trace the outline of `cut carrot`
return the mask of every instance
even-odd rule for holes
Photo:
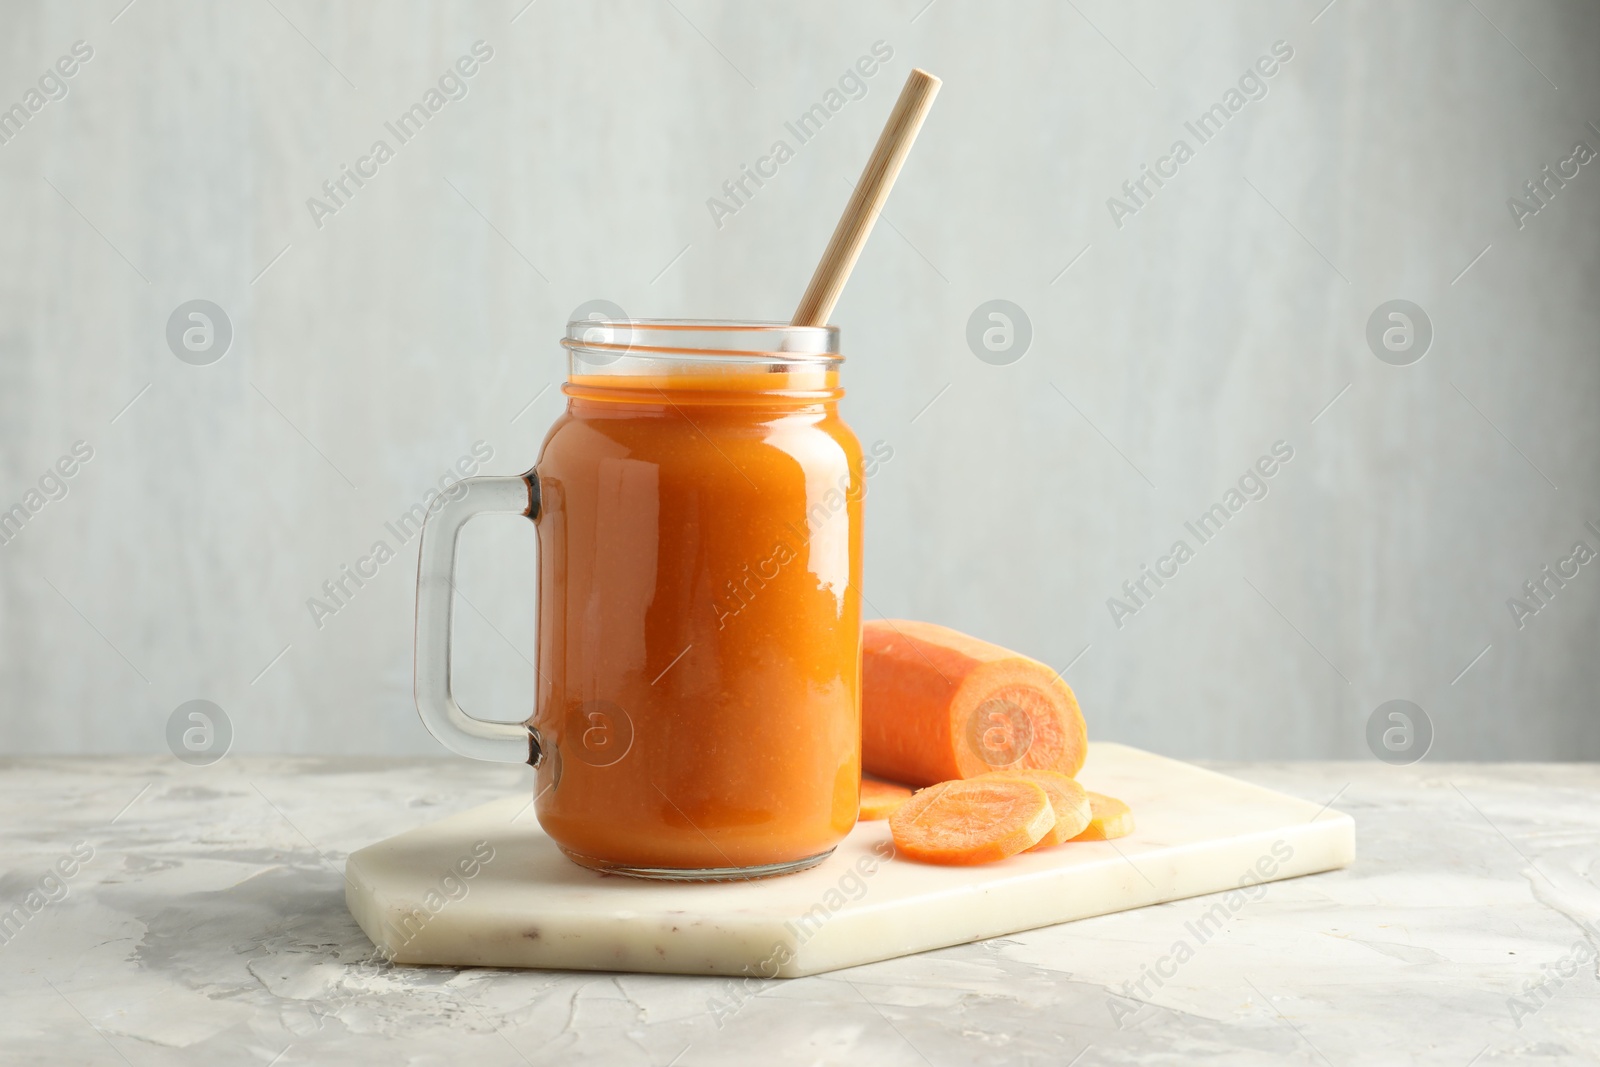
[[[1031,848],[1036,849],[1052,846],[1073,839],[1090,825],[1092,818],[1092,808],[1087,791],[1071,777],[1052,770],[1030,769],[1029,770],[992,772],[983,778],[1002,777],[1020,777],[1034,782],[1043,788],[1049,798],[1056,821],[1052,829]]]
[[[1042,786],[1019,777],[946,781],[917,792],[889,817],[889,827],[898,852],[921,862],[950,865],[973,865],[1001,860],[1029,848],[1047,834],[1056,820],[1049,799]]]
[[[1134,831],[1134,820],[1129,806],[1118,799],[1089,791],[1088,797],[1093,814],[1087,827],[1072,839],[1076,841],[1110,840],[1127,836]]]
[[[875,775],[919,787],[1004,769],[1049,769],[1073,776],[1081,769],[1087,749],[1086,726],[1071,688],[1046,664],[947,628],[928,623],[878,619],[864,624],[863,696],[863,767]]]
[[[907,800],[912,796],[912,791],[903,786],[871,779],[863,779],[860,784],[860,796],[859,821],[870,821],[886,819]]]

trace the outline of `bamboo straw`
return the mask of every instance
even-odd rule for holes
[[[791,322],[797,326],[825,326],[939,90],[941,80],[920,69],[914,69],[908,78]]]

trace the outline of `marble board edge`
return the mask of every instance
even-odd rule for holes
[[[1096,868],[1061,868],[1040,878],[1032,901],[1025,898],[1025,888],[1014,883],[974,886],[967,900],[932,901],[926,906],[901,904],[892,912],[839,912],[811,936],[797,937],[780,951],[775,944],[764,959],[781,959],[772,977],[802,977],[1174,901],[1215,896],[1218,902],[1201,914],[1203,920],[1221,908],[1228,916],[1266,893],[1271,883],[1342,869],[1355,861],[1354,819],[1331,809],[1321,818],[1300,828],[1280,828],[1199,846],[1181,859],[1187,865],[1200,850],[1219,873],[1199,876],[1181,873],[1175,853],[1140,857],[1140,864],[1109,864]],[[1294,840],[1292,855],[1269,875],[1259,875],[1256,864],[1291,836]],[[1051,886],[1070,882],[1079,895],[1066,901],[1047,893]],[[860,947],[866,941],[888,942],[869,959],[864,959]],[[1247,872],[1256,880],[1249,886],[1239,885]]]

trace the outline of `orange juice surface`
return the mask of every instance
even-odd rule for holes
[[[858,811],[862,452],[854,435],[838,416],[836,371],[814,366],[789,371],[724,365],[658,376],[575,376],[565,387],[569,407],[547,435],[537,469],[541,496],[538,697],[534,723],[547,753],[536,780],[538,820],[563,851],[587,866],[706,870],[793,863],[829,851],[854,825]]]

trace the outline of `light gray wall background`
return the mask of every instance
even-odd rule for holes
[[[874,614],[930,618],[1014,647],[1066,670],[1095,734],[1189,757],[1364,755],[1366,719],[1384,700],[1415,700],[1434,722],[1436,758],[1600,757],[1600,565],[1588,565],[1519,629],[1506,601],[1600,526],[1600,162],[1590,163],[1519,229],[1506,201],[1581,141],[1600,150],[1600,9],[1588,2],[1006,3],[559,2],[354,4],[106,2],[0,4],[0,106],[11,106],[79,39],[94,55],[0,152],[0,502],[9,507],[79,439],[95,456],[0,552],[0,743],[7,752],[160,751],[173,708],[201,697],[227,710],[238,751],[434,753],[409,695],[415,541],[319,629],[305,604],[480,439],[494,448],[493,473],[528,467],[560,405],[562,323],[581,302],[606,297],[637,315],[784,318],[795,303],[904,76],[917,64],[943,77],[944,91],[837,313],[848,353],[846,415],[861,437],[895,449],[868,495],[866,591]],[[518,520],[481,520],[466,537],[458,664],[464,703],[507,719],[524,715],[533,691],[533,532]],[[319,229],[305,205],[479,39],[495,50],[469,87]],[[1115,625],[1106,600],[1155,560],[1277,440],[1295,458],[1137,614]],[[894,58],[720,229],[705,204],[881,39]],[[180,362],[164,340],[169,314],[196,297],[225,308],[235,334],[225,358],[205,367]],[[1399,297],[1423,307],[1435,333],[1424,359],[1406,367],[1379,362],[1364,337],[1373,309]],[[1024,358],[1003,367],[979,361],[964,340],[970,313],[995,297],[1024,308],[1034,335]],[[1208,145],[1183,129],[1279,40],[1294,56]],[[1183,137],[1197,153],[1135,216],[1114,223],[1106,201]]]

